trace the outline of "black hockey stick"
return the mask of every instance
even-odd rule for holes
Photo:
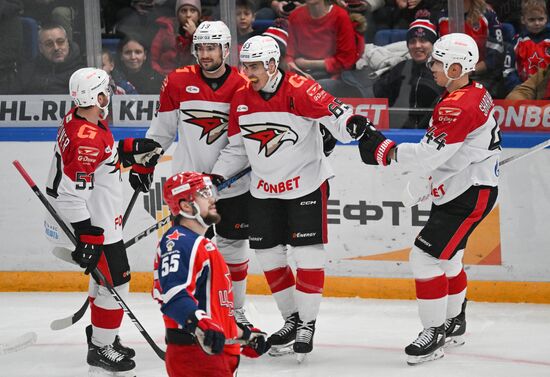
[[[70,316],[55,320],[51,322],[50,327],[53,330],[61,330],[70,327],[81,319],[87,310],[89,303],[88,298],[83,304],[80,309]],[[172,220],[170,214],[159,221],[127,241],[124,244],[126,249],[133,245],[153,232],[161,228]],[[249,166],[216,186],[217,190],[220,191],[226,188],[251,171],[251,167]],[[71,251],[65,248],[55,247],[53,253],[56,257],[69,263],[74,263],[70,255]],[[132,201],[130,201],[127,211],[131,210]]]
[[[124,301],[113,287],[107,280],[101,271],[96,267],[92,272],[92,276],[100,281],[102,285],[106,287],[112,296],[122,309],[129,316],[131,320],[145,339],[153,349],[156,354],[164,361],[165,356],[165,352],[159,348]],[[73,233],[59,216],[53,207],[44,196],[40,190],[22,166],[17,160],[13,160],[13,164],[46,208],[74,245],[77,246],[77,240]]]
[[[64,329],[79,321],[83,316],[86,312],[89,305],[89,299],[87,298],[79,310],[69,317],[64,318],[52,321],[49,327],[53,330],[59,330]],[[136,201],[139,195],[140,191],[138,188],[134,192],[126,210],[123,216],[122,227],[124,227]],[[57,257],[70,263],[73,263],[70,250],[62,248],[54,248],[53,253]]]

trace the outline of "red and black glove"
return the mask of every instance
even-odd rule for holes
[[[154,171],[154,167],[145,167],[138,164],[133,164],[129,174],[129,180],[130,184],[134,191],[138,189],[142,192],[146,193],[149,192],[153,179]]]
[[[96,268],[102,253],[104,238],[104,231],[102,228],[94,226],[89,226],[89,227],[78,229],[75,231],[78,242],[76,248],[71,254],[72,258],[81,268],[85,268],[85,274],[88,274]]]
[[[202,310],[197,310],[191,314],[187,322],[189,330],[195,334],[197,342],[204,352],[210,355],[213,355],[222,353],[225,345],[225,337],[223,328],[210,317]]]
[[[157,163],[164,151],[159,143],[151,139],[145,138],[127,138],[119,141],[118,150],[120,160],[124,167],[128,167],[137,164],[147,167],[154,167]]]
[[[237,325],[243,331],[243,335],[239,338],[247,342],[241,348],[241,354],[250,358],[256,358],[264,354],[270,349],[270,345],[267,341],[267,334],[256,328],[246,326],[238,322]]]
[[[349,118],[347,122],[347,130],[353,138],[359,139],[359,148],[361,159],[365,164],[386,166],[390,164],[389,154],[392,148],[396,147],[396,143],[389,139],[376,129],[370,120],[362,116],[354,115]]]

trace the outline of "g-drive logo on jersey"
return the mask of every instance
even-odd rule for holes
[[[202,132],[200,138],[201,140],[206,137],[206,143],[209,145],[213,143],[217,140],[227,131],[228,125],[228,114],[218,111],[196,110],[181,110],[182,113],[189,117],[185,122],[189,123],[202,128]]]
[[[291,142],[292,144],[296,144],[298,140],[298,135],[289,127],[284,125],[268,123],[263,124],[240,125],[242,126],[240,127],[249,133],[242,137],[260,142],[258,154],[264,151],[266,157],[269,157],[275,153],[284,142]]]

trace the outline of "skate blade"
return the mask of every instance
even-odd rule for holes
[[[270,350],[268,351],[268,355],[274,357],[278,357],[291,354],[294,354],[293,346],[293,342],[291,344],[283,346],[271,346]]]
[[[300,364],[305,360],[307,355],[309,354],[305,353],[296,353],[296,359],[299,364]]]
[[[453,336],[455,337],[446,338],[446,342],[445,343],[444,348],[452,348],[461,346],[465,344],[465,340],[464,336]]]
[[[89,366],[88,377],[136,377],[136,375],[135,370],[126,371],[120,372],[114,372],[108,371],[102,368],[94,366]]]
[[[431,354],[420,356],[414,356],[408,355],[407,360],[407,364],[413,366],[422,363],[439,359],[443,357],[444,357],[444,353],[443,348],[438,348],[438,349],[431,353]]]

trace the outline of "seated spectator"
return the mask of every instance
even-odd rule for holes
[[[473,80],[480,82],[491,94],[494,98],[498,98],[498,94],[501,88],[504,58],[504,49],[502,29],[495,12],[490,8],[484,0],[463,0],[465,15],[464,32],[472,37],[476,42],[478,46],[480,55],[474,74],[471,76]],[[440,14],[438,20],[438,31],[440,36],[450,34],[448,13],[445,8]]]
[[[521,15],[521,1],[515,0],[487,0],[487,2],[493,9],[496,13],[500,22],[503,23],[511,23],[518,32],[521,28],[521,23],[520,19]]]
[[[538,72],[516,87],[506,96],[506,100],[550,100],[550,66],[543,69],[538,70]]]
[[[504,76],[506,80],[506,87],[509,91],[524,81],[530,76],[534,74],[540,69],[546,68],[550,62],[550,28],[547,24],[548,20],[546,4],[546,0],[523,0],[521,8],[521,21],[524,26],[525,30],[519,34],[514,38],[513,49],[507,49],[507,57],[505,60],[505,65]]]
[[[121,77],[116,77],[118,72],[115,72],[115,77],[113,77],[113,72],[115,67],[115,63],[113,57],[111,53],[108,49],[102,49],[102,69],[110,75],[112,83],[114,87],[113,94],[117,95],[132,94],[137,94],[136,90],[130,82]]]
[[[39,53],[37,57],[30,62],[23,65],[22,69],[19,75],[23,92],[27,94],[66,94],[70,77],[76,70],[85,66],[80,56],[80,49],[77,45],[69,41],[65,29],[60,25],[46,23],[40,28],[38,36],[39,44]]]
[[[152,69],[147,59],[147,49],[145,44],[139,37],[127,36],[119,44],[117,50],[118,61],[113,72],[113,77],[119,80],[126,80],[133,85],[139,94],[159,94],[163,76]]]
[[[253,29],[253,23],[255,19],[255,12],[256,6],[252,0],[236,0],[236,15],[237,31],[238,51],[240,52],[243,43],[248,39],[256,35],[261,34]]]
[[[147,46],[151,46],[153,40],[159,29],[159,25],[155,22],[159,17],[170,16],[174,13],[167,13],[167,9],[157,6],[155,0],[130,0],[130,6],[120,10],[117,15],[117,22],[115,26],[115,33],[122,38],[129,35],[134,36],[138,36]]]
[[[379,78],[374,85],[374,96],[381,98],[388,98],[390,107],[409,108],[431,108],[436,100],[442,92],[442,88],[435,83],[431,70],[425,65],[430,57],[433,49],[433,44],[437,39],[435,25],[428,20],[420,19],[412,22],[407,33],[407,45],[411,58],[398,64]],[[390,117],[390,124],[392,128],[426,128],[432,112],[425,114],[415,112],[405,113],[391,112]]]
[[[153,40],[151,47],[151,64],[153,69],[162,75],[166,75],[178,67],[193,64],[195,60],[191,52],[193,35],[200,22],[201,16],[201,4],[199,0],[176,0],[175,11],[176,17],[160,17],[156,21],[160,28]]]
[[[289,15],[289,40],[286,60],[290,69],[307,77],[317,80],[322,87],[334,96],[341,96],[345,90],[343,82],[338,80],[342,71],[354,69],[355,64],[359,57],[358,45],[364,44],[364,38],[362,42],[357,42],[358,37],[348,13],[342,8],[332,4],[326,0],[308,0],[305,6],[297,8]]]
[[[19,91],[16,74],[17,74],[19,60],[21,55],[23,38],[21,21],[18,16],[22,8],[21,0],[0,0],[0,34],[3,39],[2,47],[0,50],[0,94],[14,94]]]

